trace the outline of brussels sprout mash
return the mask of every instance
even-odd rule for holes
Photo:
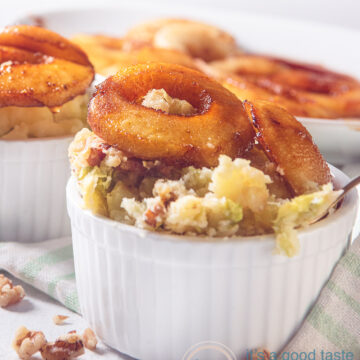
[[[207,168],[197,169],[188,166],[182,169],[163,166],[157,162],[143,162],[129,159],[117,149],[102,146],[98,136],[85,129],[78,133],[69,151],[73,172],[77,179],[85,208],[89,209],[96,213],[124,223],[147,229],[189,235],[202,235],[214,238],[236,236],[245,236],[275,233],[277,252],[289,256],[295,256],[299,250],[299,244],[296,227],[305,225],[331,203],[338,192],[334,192],[331,184],[324,185],[319,191],[289,199],[279,199],[268,190],[273,180],[262,171],[252,166],[249,160],[238,158],[233,160],[224,155],[220,156],[218,166],[212,169]]]
[[[297,236],[296,227],[306,225],[319,215],[323,213],[338,195],[340,191],[333,191],[333,187],[331,183],[326,185],[322,186],[321,190],[310,194],[301,195],[283,203],[279,206],[273,227],[276,234],[276,247],[279,252],[289,256],[293,256],[297,254],[300,246]]]

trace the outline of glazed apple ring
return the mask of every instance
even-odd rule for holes
[[[177,50],[187,54],[195,58],[200,58],[206,61],[211,61],[225,58],[233,55],[239,52],[235,39],[228,33],[214,26],[198,22],[181,19],[160,19],[141,24],[135,27],[128,32],[124,39],[124,50],[131,50],[147,46]]]
[[[249,101],[267,100],[284,107],[292,114],[297,116],[322,118],[327,117],[336,117],[336,112],[332,111],[318,102],[315,102],[306,96],[306,94],[290,90],[284,92],[284,88],[278,85],[276,88],[270,89],[269,87],[261,86],[245,75],[231,74],[237,64],[237,60],[234,64],[234,58],[218,62],[222,66],[214,66],[201,61],[196,62],[199,69],[209,76],[217,80],[226,88],[236,95],[242,101],[248,100]],[[275,70],[275,66],[268,67],[268,63],[259,58],[256,58],[256,66],[249,61],[248,56],[243,56],[247,61],[241,60],[243,73],[247,74],[247,70],[252,73],[265,74]],[[230,66],[226,68],[225,64]]]
[[[332,180],[329,168],[305,127],[283,108],[266,101],[257,101],[252,103],[245,101],[244,105],[250,119],[252,119],[257,138],[269,159],[278,166],[278,171],[288,183],[294,195],[299,195],[318,190],[320,185],[328,184]]]
[[[319,102],[316,102],[304,94],[302,93],[291,91],[284,91],[283,87],[281,92],[278,87],[275,89],[264,88],[241,76],[235,76],[230,78],[220,81],[223,86],[232,92],[242,101],[248,100],[249,101],[266,100],[274,103],[287,109],[287,111],[296,116],[320,118],[330,118],[337,117],[337,113]]]
[[[131,156],[145,160],[163,160],[168,163],[178,163],[197,166],[216,166],[220,154],[225,154],[234,158],[244,153],[251,145],[254,138],[254,132],[241,103],[234,95],[219,84],[199,72],[178,65],[153,63],[136,65],[123,70],[105,80],[98,88],[90,102],[88,116],[88,121],[94,133],[103,139],[109,144],[114,146]],[[173,115],[141,105],[142,98],[154,89],[162,89],[173,98],[185,100],[196,110],[192,115]]]
[[[93,35],[79,34],[74,37],[71,40],[82,48],[86,52],[95,68],[96,72],[105,76],[109,76],[126,67],[142,63],[161,62],[176,64],[196,69],[198,69],[193,59],[188,55],[182,52],[175,50],[161,48],[147,47],[129,51],[123,51],[122,38],[115,38],[103,35]]]
[[[43,28],[24,25],[6,27],[0,34],[0,107],[9,106],[19,106],[23,107],[38,106],[56,107],[61,105],[75,97],[84,93],[91,83],[94,77],[94,70],[85,53],[78,47],[59,35]]]
[[[294,115],[319,118],[360,117],[360,82],[349,76],[337,73],[316,65],[298,63],[283,59],[257,55],[243,54],[238,56],[206,64],[199,64],[203,71],[221,81],[242,100],[254,100],[259,99],[272,101],[283,106]]]

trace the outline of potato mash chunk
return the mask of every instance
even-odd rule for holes
[[[152,89],[147,93],[143,99],[142,104],[143,106],[157,110],[160,110],[168,114],[173,115],[191,115],[195,113],[195,109],[188,101],[175,98],[173,98],[163,89]]]
[[[0,108],[0,139],[5,140],[21,140],[33,138],[55,137],[69,135],[73,135],[83,128],[87,126],[86,117],[87,109],[88,95],[82,95],[66,103],[53,113],[46,107],[15,107],[13,106]]]

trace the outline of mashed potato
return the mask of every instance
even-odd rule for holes
[[[82,95],[68,102],[58,109],[58,112],[52,113],[48,107],[8,107],[0,108],[0,139],[5,140],[21,140],[31,138],[37,138],[73,135],[86,126],[88,95]]]
[[[183,115],[188,116],[194,114],[196,111],[194,107],[190,103],[185,100],[181,100],[176,98],[172,98],[164,89],[151,89],[144,97],[142,103],[143,106],[157,110],[160,110],[168,114],[175,115]]]
[[[337,194],[329,183],[316,192],[289,199],[281,199],[269,190],[273,180],[261,170],[253,166],[249,160],[239,158],[233,160],[224,155],[220,156],[218,166],[212,169],[207,168],[197,169],[190,167],[179,169],[163,166],[158,162],[144,162],[134,159],[129,159],[120,151],[108,146],[99,138],[89,130],[83,129],[76,136],[69,150],[70,159],[73,173],[77,179],[85,208],[112,219],[146,229],[197,236],[206,235],[214,238],[234,236],[246,236],[270,233],[276,233],[276,252],[290,256],[296,255],[299,250],[296,228],[307,224],[312,218],[323,211]]]

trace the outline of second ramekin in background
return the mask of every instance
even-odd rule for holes
[[[0,140],[0,241],[10,241],[27,242],[42,241],[71,234],[70,224],[66,210],[66,202],[65,189],[70,173],[67,150],[73,136],[49,138],[22,140]]]
[[[67,236],[71,234],[70,222],[66,211],[66,184],[70,175],[70,166],[68,156],[68,148],[74,136],[68,134],[67,136],[35,138],[20,140],[6,140],[0,139],[0,242],[8,241],[27,242],[37,242]],[[95,86],[105,79],[99,75],[95,75],[95,79],[86,92],[90,97],[95,90]]]
[[[348,244],[356,214],[358,200],[355,189],[346,197],[340,209],[325,219],[299,232],[301,251],[296,258],[273,255],[275,240],[273,235],[229,239],[225,241],[217,241],[213,239],[176,236],[146,231],[97,216],[82,208],[75,180],[70,179],[67,189],[67,199],[72,228],[77,286],[82,314],[103,341],[119,351],[140,359],[155,360],[163,359],[176,360],[181,359],[189,348],[203,341],[215,341],[229,347],[240,359],[249,348],[265,347],[272,351],[279,351],[294,333],[303,320]],[[332,167],[336,184],[342,187],[349,180],[343,173]]]

